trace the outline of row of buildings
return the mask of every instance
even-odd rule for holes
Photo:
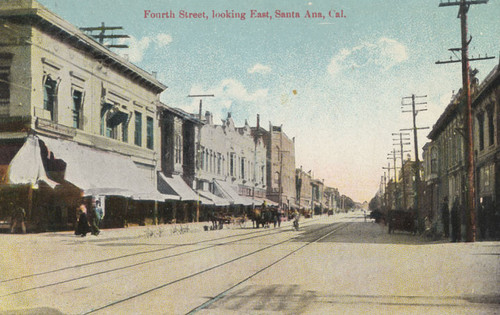
[[[466,203],[467,185],[466,152],[467,140],[465,132],[465,118],[466,100],[460,88],[451,100],[432,128],[428,136],[429,142],[423,146],[423,160],[419,168],[421,180],[418,192],[418,214],[421,219],[427,218],[432,225],[442,231],[442,216],[440,211],[446,199],[450,210],[455,202],[459,205],[463,227],[461,231],[465,235],[466,230],[467,207]],[[481,83],[475,77],[476,71],[471,72],[471,84],[473,129],[473,139],[475,190],[476,207],[475,220],[476,231],[488,230],[488,234],[482,236],[495,236],[500,230],[500,87],[500,68],[497,64]],[[415,209],[416,186],[415,179],[416,163],[407,158],[396,180],[392,179],[385,185],[384,193],[381,197],[383,204],[388,208],[410,208]]]
[[[105,226],[123,226],[130,223],[160,220],[165,222],[206,220],[217,212],[223,211],[239,215],[246,209],[266,203],[287,212],[297,208],[306,213],[335,211],[341,197],[337,189],[325,186],[323,181],[315,178],[295,165],[295,141],[284,133],[281,126],[269,125],[269,129],[262,128],[258,114],[256,126],[237,127],[230,114],[218,125],[210,112],[202,112],[201,100],[199,112],[195,114],[161,103],[160,94],[168,88],[154,76],[114,53],[77,28],[32,0],[9,0],[0,2],[0,155],[0,221],[6,221],[15,204],[26,208],[29,227],[40,230],[70,228],[75,220],[75,209],[83,200],[89,208],[99,198],[105,206]]]
[[[476,230],[483,230],[489,225],[489,234],[495,236],[500,227],[500,118],[500,68],[497,64],[481,83],[474,77],[475,71],[471,73],[471,85],[473,128],[473,143],[476,211],[475,216]],[[428,210],[436,220],[439,216],[438,210],[446,197],[449,202],[450,209],[455,201],[462,207],[462,222],[465,223],[467,217],[466,208],[467,181],[466,156],[465,115],[466,101],[461,89],[453,98],[437,121],[428,136],[430,140],[423,148],[424,160],[423,166],[424,192]],[[465,233],[465,228],[461,230]]]

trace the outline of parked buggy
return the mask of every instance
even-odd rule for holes
[[[388,233],[390,234],[394,232],[395,230],[404,231],[410,232],[415,234],[417,230],[417,226],[415,220],[415,216],[413,212],[409,212],[401,210],[391,210],[388,214]]]

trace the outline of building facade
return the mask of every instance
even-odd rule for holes
[[[311,179],[312,181],[311,171],[306,172],[301,169],[303,168],[296,168],[296,185],[297,189],[296,198],[296,202],[297,206],[302,213],[307,214],[311,212],[312,208],[312,190]]]
[[[266,166],[266,146],[262,136],[253,132],[247,121],[243,127],[236,127],[230,113],[221,125],[214,124],[211,112],[206,112],[204,123],[200,131],[200,159],[196,176],[196,188],[201,191],[216,193],[227,190],[232,189],[244,198],[237,200],[232,200],[233,203],[249,206],[256,203],[261,204],[257,200],[265,200],[267,171]]]
[[[0,33],[0,91],[1,175],[4,184],[23,184],[38,185],[38,178],[20,178],[9,165],[30,136],[34,138],[38,150],[42,151],[43,171],[60,186],[58,190],[78,190],[85,195],[105,194],[112,190],[117,194],[119,190],[129,197],[135,194],[145,193],[144,186],[158,199],[156,188],[156,172],[158,167],[159,127],[156,113],[160,93],[166,89],[155,77],[122,58],[36,2],[37,1],[5,1],[0,4],[0,16],[4,24]],[[129,170],[113,171],[106,161],[113,161],[129,168],[143,185],[135,185],[120,178]],[[45,201],[43,206],[61,209],[75,206],[59,198]],[[93,157],[102,157],[104,163],[89,169],[84,166]],[[67,210],[56,210],[56,217],[68,217]],[[33,204],[23,205],[31,211]],[[101,177],[107,177],[102,180],[98,179],[100,169]]]
[[[498,127],[500,123],[500,67],[497,65],[489,74],[479,86],[473,98],[474,126],[474,149],[476,160],[476,185],[477,200],[482,201],[492,202],[497,204],[500,199],[500,148],[499,142],[500,134]]]
[[[282,126],[274,126],[270,123],[269,130],[265,136],[265,140],[267,147],[267,198],[279,204],[280,208],[288,210],[296,206],[296,184],[295,180],[296,176],[295,157],[295,143],[294,139],[290,139],[282,130]]]
[[[466,215],[465,211],[467,178],[465,154],[466,140],[464,132],[464,113],[466,105],[460,90],[454,97],[434,126],[428,137],[432,141],[424,147],[424,157],[426,188],[428,196],[431,201],[429,206],[435,214],[446,196],[449,201],[450,208],[456,200],[461,206],[462,225],[465,225]],[[499,137],[498,126],[500,121],[498,100],[500,92],[498,64],[486,77],[481,84],[473,76],[471,86],[473,125],[474,173],[475,177],[476,211],[480,208],[479,204],[491,204],[494,210],[499,198]],[[493,211],[490,217],[490,221],[497,222],[500,213]],[[476,213],[476,226],[478,222],[479,213]],[[433,220],[439,219],[438,214]],[[462,228],[463,233],[466,228]]]

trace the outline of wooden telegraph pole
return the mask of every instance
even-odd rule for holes
[[[402,106],[412,106],[412,110],[404,110],[401,112],[411,112],[413,120],[413,128],[405,129],[401,129],[401,131],[413,131],[414,140],[415,158],[415,164],[414,168],[415,172],[415,189],[414,204],[417,217],[417,225],[420,229],[421,225],[421,216],[419,202],[420,174],[420,162],[419,158],[418,137],[418,130],[425,129],[429,129],[429,127],[416,127],[416,118],[418,113],[422,111],[426,111],[428,109],[416,109],[416,105],[423,105],[427,104],[426,102],[416,103],[415,100],[417,98],[424,98],[428,95],[422,96],[417,96],[413,94],[411,97],[403,97]],[[404,103],[404,99],[411,99],[411,104]]]
[[[199,94],[197,95],[188,95],[188,97],[193,97],[200,98],[199,109],[199,117],[200,123],[198,124],[197,147],[196,164],[195,162],[196,168],[200,173],[201,163],[201,130],[202,108],[202,98],[205,97],[214,97],[214,94]],[[198,192],[198,199],[196,205],[196,216],[195,221],[199,223],[200,207],[200,197]]]
[[[468,47],[472,39],[467,40],[467,15],[470,5],[477,4],[486,4],[488,0],[461,0],[450,2],[441,2],[438,7],[451,6],[459,6],[459,11],[458,16],[461,22],[461,48],[448,49],[453,53],[461,50],[461,59],[442,61],[437,61],[436,64],[440,64],[462,62],[462,74],[463,92],[466,99],[466,109],[464,114],[466,126],[466,160],[467,175],[466,198],[467,207],[466,216],[467,231],[466,242],[474,242],[476,230],[475,221],[475,193],[474,154],[473,141],[472,118],[472,107],[470,85],[470,76],[469,61],[483,60],[488,59],[492,59],[495,57],[490,57],[468,58]]]
[[[403,206],[405,211],[407,208],[407,200],[406,187],[405,180],[404,157],[404,153],[409,152],[411,151],[405,150],[404,149],[404,145],[408,145],[411,143],[409,142],[402,142],[404,141],[408,141],[411,139],[409,138],[403,138],[403,136],[408,136],[411,134],[407,133],[403,133],[399,132],[401,133],[392,133],[393,137],[399,135],[399,139],[394,139],[392,140],[397,141],[399,140],[401,165],[403,193]]]
[[[130,38],[126,35],[106,34],[106,31],[118,30],[122,30],[124,28],[120,26],[106,26],[102,21],[101,26],[95,27],[81,27],[80,30],[88,33],[88,35],[94,38],[99,41],[99,43],[109,48],[129,48],[129,46],[124,44],[104,44],[104,39]],[[99,31],[99,34],[94,34],[93,31]]]

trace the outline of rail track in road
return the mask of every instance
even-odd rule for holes
[[[76,281],[115,273],[128,269],[131,273],[136,272],[134,268],[151,263],[187,255],[217,247],[221,247],[237,243],[288,232],[292,235],[279,242],[258,243],[263,246],[258,249],[233,258],[221,263],[217,263],[200,270],[167,282],[162,283],[151,288],[137,292],[100,306],[94,305],[92,309],[84,312],[85,314],[92,313],[110,308],[115,305],[144,296],[150,293],[177,283],[191,279],[197,276],[227,265],[291,241],[297,237],[296,233],[291,232],[292,226],[284,226],[276,229],[261,229],[241,234],[227,236],[194,242],[172,245],[170,244],[166,247],[132,253],[61,268],[0,281],[0,284],[10,282],[12,288],[16,286],[15,281],[23,281],[30,278],[49,276],[47,281],[40,281],[37,285],[27,288],[22,288],[13,292],[8,292],[0,297],[4,298],[29,292],[43,294],[43,289],[51,287],[53,288]],[[347,223],[334,223],[315,227],[316,220],[310,220],[301,225],[301,230],[308,229],[314,233],[319,233],[327,236],[340,228],[336,226],[344,227]],[[105,267],[107,263],[119,261],[121,258],[125,260],[138,257],[140,261],[128,262],[121,266],[102,269],[96,272],[88,272],[87,268],[91,266],[95,267],[101,264]],[[72,276],[68,278],[54,281],[51,276],[59,273],[64,276],[63,272],[71,270]],[[293,251],[287,255],[248,278],[243,280],[240,284],[289,256]],[[184,247],[203,245],[201,247],[174,253],[168,252]],[[151,258],[154,254],[162,253],[166,254],[159,257]],[[325,233],[320,231],[331,229],[335,225],[334,231]],[[309,242],[299,248],[299,250],[314,242]],[[229,288],[220,294],[222,295],[233,288]],[[319,237],[315,242],[323,237]]]
[[[13,295],[66,283],[79,280],[86,278],[93,277],[150,263],[157,261],[171,258],[194,253],[216,247],[227,245],[280,233],[292,227],[284,226],[276,229],[256,229],[246,233],[221,237],[194,242],[177,244],[173,245],[169,244],[164,247],[155,249],[131,253],[114,257],[92,261],[75,265],[64,267],[42,272],[30,274],[8,279],[0,280],[0,284],[3,284],[16,281],[20,281],[36,277],[59,273],[74,269],[75,270],[128,258],[143,256],[160,252],[164,252],[184,247],[193,246],[216,242],[226,240],[230,240],[222,243],[211,244],[207,246],[186,251],[179,253],[171,254],[153,259],[149,259],[120,267],[104,270],[97,272],[75,277],[61,281],[49,283],[0,295],[0,298]],[[316,220],[309,220],[305,226],[313,224]]]
[[[143,297],[151,293],[177,283],[189,280],[195,277],[213,270],[227,265],[264,251],[284,244],[296,239],[297,235],[294,234],[294,236],[278,242],[274,243],[237,257],[231,259],[219,264],[211,266],[199,271],[166,283],[161,284],[157,286],[130,296],[117,300],[84,313],[85,314],[91,314],[137,298]],[[345,222],[341,223],[335,223],[320,227],[315,229],[314,232],[317,233],[324,230],[331,230],[321,234],[319,237],[302,245],[298,248],[289,252],[283,256],[241,280],[218,294],[206,302],[190,311],[188,314],[193,314],[200,310],[205,308],[221,298],[229,292],[250,279],[297,252],[305,247],[315,243],[348,226],[352,222]]]
[[[235,289],[251,279],[275,265],[284,260],[295,253],[312,244],[316,243],[351,224],[349,221],[345,223],[338,223],[339,226],[337,226],[332,230],[326,233],[321,235],[312,241],[307,242],[298,248],[289,252],[285,255],[260,269],[223,291],[214,297],[210,298],[208,301],[193,309],[187,314],[194,314],[199,311],[206,308],[221,299],[225,296],[231,291]],[[315,233],[326,228],[324,227],[316,230]],[[278,245],[288,241],[283,242],[276,245]],[[328,229],[330,226],[325,227]]]

